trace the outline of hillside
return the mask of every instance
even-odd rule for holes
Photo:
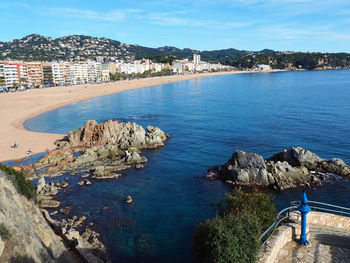
[[[128,62],[132,61],[136,59],[147,58],[151,59],[155,62],[167,63],[171,63],[176,59],[191,58],[196,53],[201,55],[201,60],[213,63],[219,63],[233,66],[239,69],[250,69],[254,68],[259,64],[265,64],[270,66],[275,69],[327,69],[350,68],[350,54],[346,53],[335,53],[283,52],[279,52],[269,49],[264,49],[260,51],[248,51],[231,48],[227,49],[208,51],[201,51],[187,48],[181,49],[175,47],[167,46],[156,48],[152,48],[122,43],[118,41],[106,38],[99,38],[81,35],[74,35],[58,38],[53,38],[42,36],[37,34],[33,34],[20,39],[18,39],[7,42],[0,42],[0,60],[9,58],[28,61],[35,60],[47,61],[58,60],[72,61],[101,58],[106,62],[110,61],[121,60]]]
[[[47,37],[36,34],[32,34],[20,39],[13,40],[8,42],[0,42],[0,59],[7,59],[5,58],[28,60],[43,60],[47,61],[56,60],[84,60],[88,58],[104,57],[113,60],[119,60],[130,61],[136,59],[157,57],[161,60],[162,58],[171,56],[179,58],[191,58],[196,53],[200,53],[200,51],[187,48],[183,49],[179,49],[175,47],[168,46],[157,48],[152,48],[135,45],[124,44],[118,41],[106,38],[101,38],[79,35],[74,35],[58,38]],[[234,49],[225,49],[227,50],[206,51],[202,52],[203,60],[215,61],[219,61],[223,58],[238,58],[248,52]]]

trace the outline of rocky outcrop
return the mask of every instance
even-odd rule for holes
[[[219,172],[220,176],[228,183],[251,186],[260,186],[269,187],[281,191],[289,188],[317,186],[321,186],[323,180],[327,179],[323,173],[330,173],[343,176],[346,176],[350,174],[349,166],[339,159],[332,159],[327,161],[319,157],[315,154],[300,147],[285,150],[276,154],[267,160],[264,160],[263,157],[255,153],[247,153],[237,150],[232,156],[221,168]]]
[[[297,148],[292,148],[288,150],[284,150],[276,154],[269,159],[267,159],[275,162],[278,161],[284,161],[288,163],[293,166],[299,166],[306,167],[307,169],[324,173],[330,173],[342,176],[346,176],[350,175],[350,167],[341,160],[337,158],[333,158],[327,161],[321,158],[315,154],[310,151],[304,149],[300,147],[295,147]]]
[[[158,128],[154,128],[151,126],[147,127],[147,133],[142,126],[132,122],[122,123],[110,120],[100,124],[93,120],[89,120],[84,125],[84,126],[74,131],[70,131],[65,139],[56,142],[56,144],[59,148],[88,147],[88,148],[95,147],[105,147],[109,145],[117,146],[120,149],[125,150],[134,147],[139,149],[148,148],[154,148],[163,146],[164,141],[170,137]]]
[[[112,167],[98,166],[97,166],[93,172],[92,180],[93,179],[98,179],[96,180],[106,179],[114,179],[119,177],[121,175],[117,173],[119,170],[119,168],[116,169]]]
[[[99,124],[92,120],[85,122],[84,126],[74,131],[70,131],[65,138],[56,142],[57,150],[50,152],[33,165],[16,167],[17,170],[23,172],[30,169],[30,175],[26,174],[32,179],[38,176],[52,177],[61,175],[66,171],[70,171],[84,168],[88,172],[94,172],[93,179],[103,179],[114,178],[117,177],[109,172],[110,168],[99,168],[102,166],[112,166],[114,171],[123,170],[137,165],[138,169],[142,167],[141,163],[147,162],[146,157],[140,155],[142,149],[150,149],[164,146],[164,142],[170,137],[167,134],[157,127],[148,126],[146,130],[141,126],[133,122],[123,123],[116,121],[109,121]]]
[[[65,247],[58,236],[52,230],[45,220],[36,204],[32,201],[28,201],[24,196],[18,194],[11,181],[8,179],[6,174],[0,171],[0,224],[3,224],[10,233],[10,238],[0,241],[0,251],[2,246],[4,250],[0,254],[0,262],[77,262],[69,251]]]
[[[35,167],[43,167],[47,166],[56,165],[63,161],[63,160],[67,160],[68,158],[72,159],[73,157],[73,152],[72,150],[68,148],[69,149],[65,149],[58,151],[52,151],[47,154],[38,161],[34,166]]]

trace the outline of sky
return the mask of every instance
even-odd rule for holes
[[[7,41],[20,38],[30,34],[35,33],[56,38],[69,35],[78,34],[100,37],[105,37],[131,44],[136,44],[149,47],[174,46],[181,48],[190,48],[200,50],[211,50],[233,48],[243,50],[258,51],[266,48],[281,51],[340,52],[350,52],[350,0],[191,0],[128,0],[121,1],[117,0],[16,0],[0,0],[0,41]]]

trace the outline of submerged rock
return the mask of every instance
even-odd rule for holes
[[[117,169],[112,167],[98,166],[97,166],[93,172],[93,173],[92,179],[111,179],[118,178],[119,175],[116,172],[119,170]]]
[[[84,181],[85,185],[90,186],[88,185],[92,185],[92,183],[88,180],[87,179]]]
[[[86,178],[90,176],[90,174],[88,173],[84,173],[86,174],[81,175],[81,178]]]
[[[132,197],[130,195],[128,196],[127,197],[125,201],[127,204],[131,204],[133,201]]]
[[[350,167],[341,160],[336,158],[326,161],[313,153],[300,147],[297,147],[277,153],[267,160],[264,160],[263,157],[255,153],[247,153],[237,150],[232,156],[221,168],[219,172],[222,179],[230,183],[251,186],[259,186],[270,187],[276,190],[281,191],[290,188],[302,187],[321,186],[323,179],[319,176],[319,172],[328,173],[333,173],[339,175],[346,176],[350,174]],[[323,177],[326,179],[334,177]]]
[[[42,208],[56,208],[60,206],[61,205],[59,201],[51,200],[47,199],[43,199],[39,201],[39,207]]]

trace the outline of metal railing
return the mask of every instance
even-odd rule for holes
[[[264,246],[274,233],[277,228],[280,224],[282,222],[289,218],[289,213],[292,211],[296,211],[297,207],[297,206],[292,205],[292,206],[286,208],[280,211],[276,217],[274,222],[271,225],[259,238],[259,239],[264,241],[261,246],[262,247]],[[264,240],[264,238],[268,233],[270,233],[268,237]]]
[[[350,217],[350,208],[344,207],[326,203],[314,201],[309,200],[308,203],[309,207],[313,210],[311,211],[323,211],[338,215],[343,216]],[[290,204],[294,206],[298,206],[300,205],[300,201],[291,201]]]
[[[291,220],[290,219],[290,212],[296,212],[299,214],[301,213],[297,210],[298,206],[302,203],[299,201],[292,201],[290,202],[291,206],[284,209],[279,212],[275,220],[271,225],[259,238],[260,240],[264,240],[261,246],[261,248],[264,246],[273,235],[278,226],[287,219]],[[337,215],[350,217],[350,208],[339,206],[321,202],[313,201],[308,201],[308,203],[307,203],[312,210],[313,211],[325,211]]]

